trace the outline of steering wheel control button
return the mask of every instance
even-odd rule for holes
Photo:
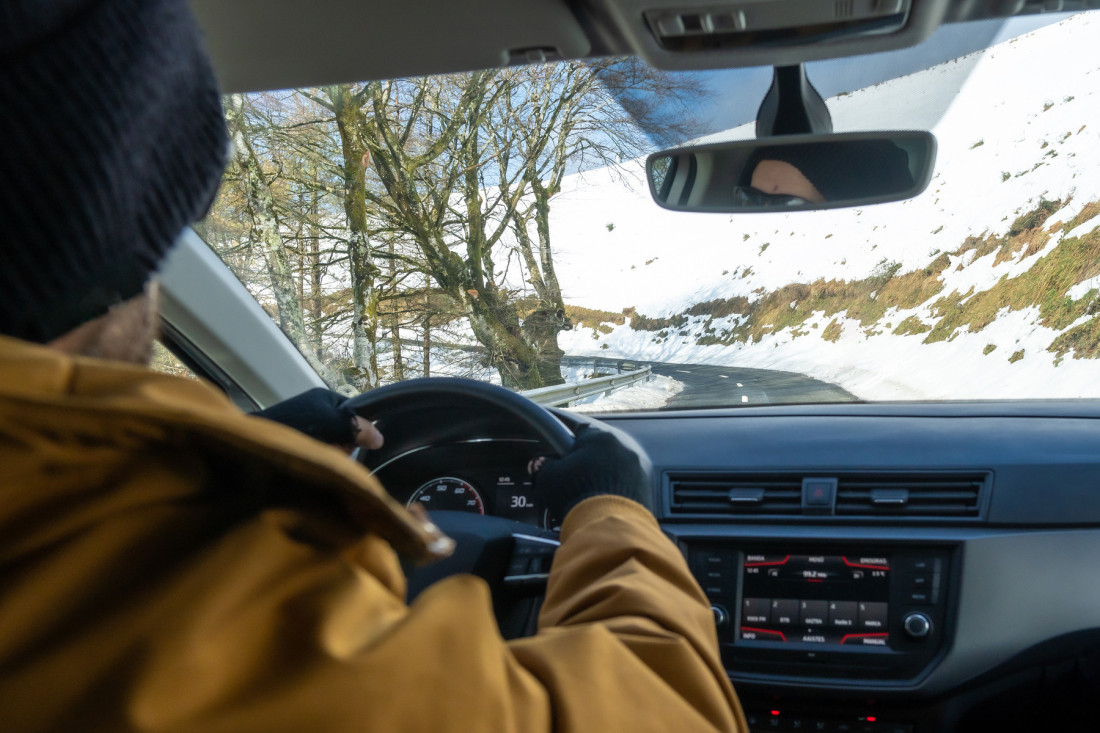
[[[888,603],[870,602],[858,602],[859,622],[859,628],[863,630],[876,631],[885,631],[887,627]]]
[[[834,478],[807,478],[802,481],[802,507],[805,512],[817,514],[833,514],[838,480]]]
[[[525,556],[515,555],[510,562],[507,573],[507,576],[524,575],[529,573],[534,560]]]
[[[932,621],[928,616],[920,612],[912,612],[907,615],[903,621],[903,627],[907,635],[914,639],[924,639],[931,633],[932,627]]]
[[[560,543],[556,538],[522,534],[513,534],[514,543],[511,559],[503,582],[506,587],[513,591],[538,594],[545,590],[546,585],[553,556]]]

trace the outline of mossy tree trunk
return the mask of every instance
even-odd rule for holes
[[[544,386],[537,364],[537,351],[523,339],[516,301],[494,281],[493,249],[507,229],[506,219],[487,220],[482,195],[486,183],[479,176],[482,160],[479,138],[495,101],[507,87],[491,72],[466,75],[460,86],[452,80],[426,79],[403,83],[374,83],[366,87],[374,114],[364,125],[364,135],[383,193],[372,199],[380,214],[417,245],[426,275],[462,308],[478,341],[486,348],[486,363],[498,371],[504,385],[515,390]],[[513,201],[503,204],[509,214],[515,205]],[[397,101],[403,92],[407,101]]]
[[[325,98],[310,97],[333,113],[339,136],[343,160],[343,205],[345,217],[345,238],[348,256],[352,301],[352,367],[361,389],[369,389],[379,385],[377,349],[379,291],[375,283],[379,272],[372,256],[369,234],[365,172],[369,164],[369,153],[361,134],[366,120],[364,109],[366,98],[365,88],[354,89],[350,84],[323,86],[321,91]]]
[[[320,344],[315,342],[305,324],[296,281],[296,272],[281,233],[281,225],[275,200],[259,158],[252,144],[252,139],[246,118],[247,101],[244,95],[236,94],[227,96],[225,104],[227,122],[233,145],[233,162],[245,193],[245,204],[251,223],[251,240],[261,248],[269,279],[272,294],[276,304],[277,318],[282,329],[324,381],[331,385],[347,386],[346,381],[319,358]]]

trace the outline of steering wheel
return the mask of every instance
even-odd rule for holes
[[[482,437],[522,435],[540,440],[553,455],[563,456],[573,446],[573,433],[553,413],[518,394],[485,382],[455,378],[433,378],[410,380],[374,389],[349,400],[346,405],[363,417],[374,420],[386,441],[382,451],[360,452],[359,460],[370,469],[393,457],[430,445]],[[484,579],[491,589],[497,620],[506,639],[531,634],[544,590],[552,557],[559,544],[555,533],[507,519],[459,511],[433,511],[431,520],[457,542],[453,556],[423,567],[406,567],[409,601],[430,584],[452,574],[471,573]],[[470,435],[471,422],[475,420],[483,435]],[[588,421],[584,418],[568,416],[574,426]]]

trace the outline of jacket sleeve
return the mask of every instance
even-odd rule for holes
[[[721,662],[710,604],[689,571],[682,555],[662,532],[652,514],[631,500],[608,495],[584,501],[567,516],[562,533],[563,543],[555,558],[537,638],[513,643],[513,651],[524,666],[535,673],[550,692],[555,716],[569,730],[597,730],[596,720],[607,730],[748,730],[743,713]],[[576,655],[583,655],[587,663],[575,664]]]
[[[144,638],[140,670],[128,704],[133,729],[167,733],[264,731],[631,731],[746,731],[745,719],[720,661],[710,608],[678,551],[643,507],[618,497],[597,497],[580,503],[567,517],[536,636],[508,643],[499,636],[486,584],[473,576],[454,576],[430,587],[408,608],[395,557],[384,541],[370,535],[357,547],[337,555],[300,540],[302,530],[289,515],[272,512],[227,538],[183,578],[159,625]]]

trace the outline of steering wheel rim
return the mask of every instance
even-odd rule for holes
[[[448,377],[433,377],[413,379],[373,389],[348,400],[345,405],[364,417],[370,418],[369,412],[384,412],[387,405],[401,403],[414,398],[433,396],[443,399],[450,398],[486,404],[520,421],[538,435],[555,454],[562,457],[571,449],[574,439],[573,433],[552,413],[519,394],[489,383],[469,379]]]

